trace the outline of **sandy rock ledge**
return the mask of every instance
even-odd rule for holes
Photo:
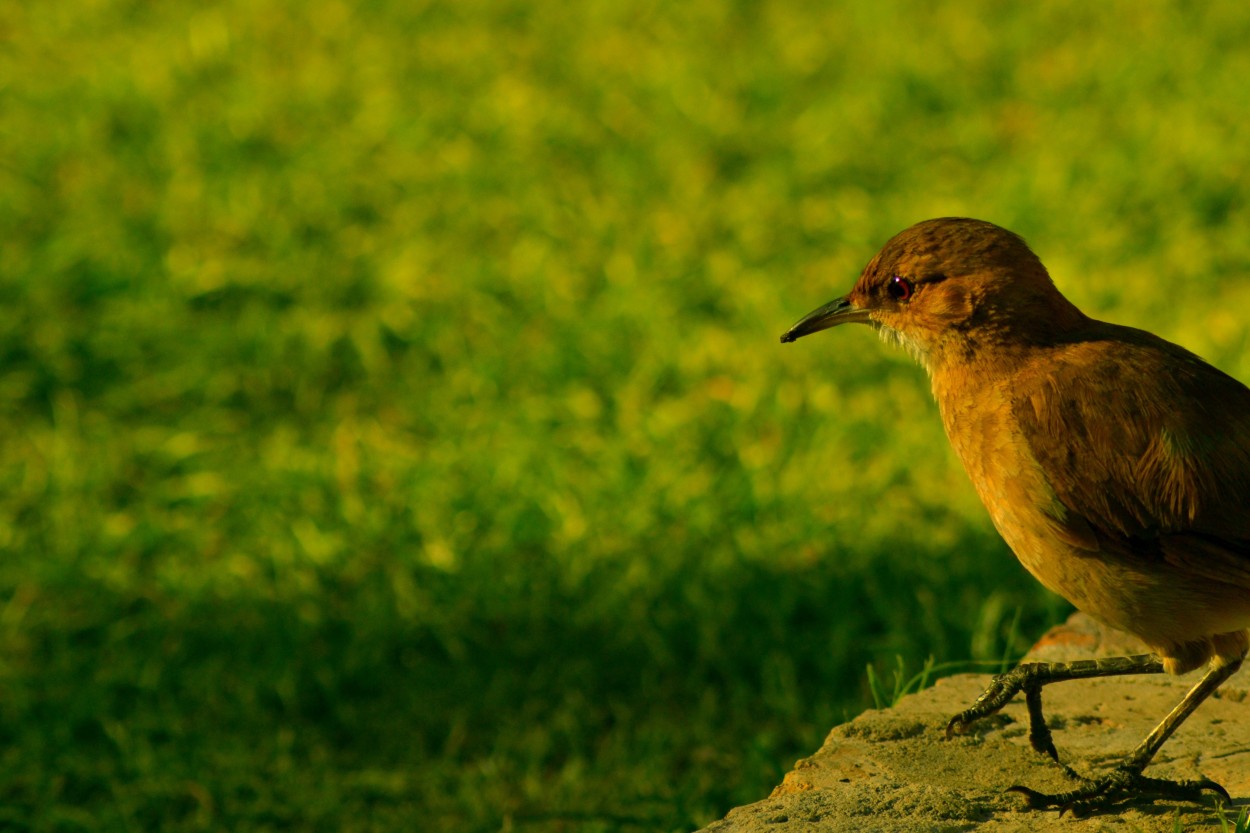
[[[1221,830],[1215,805],[1202,807],[1170,802],[1143,803],[1108,814],[1078,820],[1067,814],[1022,810],[1023,799],[1005,789],[1018,784],[1053,793],[1071,787],[1059,768],[1030,748],[1027,737],[1028,720],[1022,697],[966,734],[946,742],[943,729],[951,716],[971,704],[989,681],[989,675],[958,675],[902,700],[893,709],[869,711],[832,730],[817,753],[800,761],[766,800],[732,810],[725,818],[705,828],[705,833],[828,833],[835,831],[951,831],[1031,831],[1172,833],[1178,814],[1182,830]],[[1197,672],[1181,678],[1142,676],[1057,683],[1045,689],[1044,705],[1061,758],[1086,775],[1108,768],[1129,752],[1180,699],[1201,675]],[[1235,801],[1227,812],[1230,820],[1250,798],[1250,670],[1242,669],[1192,716],[1163,748],[1146,774],[1169,778],[1209,777],[1226,786]],[[1029,659],[1054,660],[1145,652],[1145,648],[1125,634],[1105,629],[1077,613],[1068,622],[1050,631],[1029,654]]]

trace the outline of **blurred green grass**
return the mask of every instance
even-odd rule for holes
[[[70,1],[0,7],[0,547],[0,830],[683,830],[761,796],[838,721],[870,704],[865,664],[999,658],[1025,644],[1066,608],[1035,586],[995,536],[944,441],[921,371],[859,330],[782,348],[776,338],[798,315],[842,292],[891,233],[928,216],[970,214],[1006,224],[1032,241],[1065,292],[1089,312],[1160,332],[1247,380],[1248,227],[1250,15],[1241,4],[845,4],[684,2],[177,3]]]

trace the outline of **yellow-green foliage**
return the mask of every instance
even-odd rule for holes
[[[847,290],[861,266],[893,232],[926,217],[965,213],[1006,224],[1033,242],[1063,290],[1090,312],[1173,337],[1240,377],[1249,378],[1250,13],[1243,3],[1008,3],[457,0],[442,2],[44,0],[0,8],[0,827],[36,830],[684,830],[759,796],[836,721],[869,702],[864,663],[999,657],[1019,649],[1064,607],[1037,589],[995,536],[944,441],[921,371],[863,331],[838,331],[783,348],[776,338],[797,316]]]

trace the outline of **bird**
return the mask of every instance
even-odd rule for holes
[[[1032,809],[1056,808],[1080,814],[1135,800],[1230,801],[1226,789],[1208,778],[1174,781],[1147,777],[1144,770],[1177,727],[1241,665],[1250,641],[1250,388],[1187,350],[1150,332],[1090,318],[1060,293],[1038,256],[1019,235],[987,221],[947,216],[918,223],[893,236],[865,267],[849,293],[805,315],[780,337],[783,344],[846,323],[864,323],[910,352],[926,370],[948,439],[998,532],[1025,568],[1045,586],[1100,622],[1138,637],[1152,653],[1072,662],[1027,662],[997,677],[971,707],[951,718],[945,729],[948,739],[1025,693],[1032,748],[1054,759],[1075,785],[1057,794],[1012,786]],[[1061,762],[1042,711],[1042,688],[1050,682],[1127,674],[1183,674],[1205,666],[1203,677],[1128,756],[1104,773],[1084,776]]]

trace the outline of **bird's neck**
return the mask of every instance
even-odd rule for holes
[[[992,377],[1007,373],[1042,350],[1080,339],[1094,322],[1060,295],[1048,298],[1046,314],[1018,314],[1013,310],[982,309],[976,320],[963,327],[955,326],[935,333],[927,340],[922,361],[931,375],[974,373]]]

